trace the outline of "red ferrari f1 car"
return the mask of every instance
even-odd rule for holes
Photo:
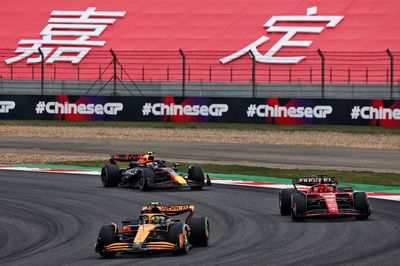
[[[279,205],[281,215],[291,215],[293,221],[301,221],[306,218],[315,217],[330,217],[353,216],[357,219],[368,219],[371,213],[371,209],[367,194],[364,192],[356,192],[350,187],[338,187],[338,180],[334,177],[329,177],[325,175],[317,175],[316,177],[306,178],[294,178],[292,181],[295,189],[282,189],[279,193]],[[298,189],[296,185],[310,186],[303,191]]]
[[[161,160],[156,160],[153,151],[146,154],[133,154],[111,155],[109,160],[110,164],[105,165],[102,169],[101,174],[101,179],[103,186],[108,187],[123,186],[136,187],[143,191],[148,191],[154,188],[190,188],[194,190],[200,190],[206,185],[210,186],[211,182],[209,176],[204,174],[202,168],[195,166],[190,166],[187,172],[179,172],[177,163],[173,168],[165,166],[165,161]],[[119,168],[116,162],[117,161],[129,162],[129,166],[126,168]]]
[[[209,222],[206,216],[193,216],[195,209],[194,205],[162,205],[158,202],[154,202],[147,206],[142,207],[141,214],[138,219],[128,219],[122,222],[122,230],[119,230],[117,225],[113,223],[111,224],[102,226],[98,236],[95,248],[95,252],[99,253],[103,257],[112,257],[119,253],[144,253],[167,252],[178,254],[186,254],[190,248],[197,246],[207,247],[210,235]],[[178,219],[171,218],[180,214],[189,213],[187,217],[183,222]]]

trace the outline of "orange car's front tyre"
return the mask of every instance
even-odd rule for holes
[[[118,238],[116,234],[117,229],[114,224],[109,224],[111,225],[105,225],[101,227],[97,240],[96,249],[100,249],[104,251],[105,247],[118,241]],[[103,257],[113,257],[115,256],[117,252],[101,251],[98,253]]]

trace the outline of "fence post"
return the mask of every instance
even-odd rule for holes
[[[394,57],[392,53],[388,48],[386,51],[390,58],[390,99],[393,99],[393,92],[394,76]]]
[[[116,55],[112,49],[110,49],[110,53],[112,54],[113,58],[113,69],[114,67],[113,74],[113,91],[112,96],[116,96],[117,95],[116,91],[117,77],[117,59]]]
[[[186,57],[182,49],[179,49],[179,51],[182,57],[182,97],[185,97],[186,77]]]
[[[169,82],[170,81],[170,77],[168,76],[170,76],[169,73],[169,64],[167,67],[167,81]]]
[[[321,98],[323,99],[325,95],[325,57],[321,50],[319,48],[317,51],[319,55],[321,58]]]
[[[349,66],[348,71],[348,84],[350,84],[351,76],[351,71]]]
[[[120,66],[120,80],[122,83],[123,79],[123,68],[121,64]]]
[[[254,54],[251,49],[250,51],[249,49],[250,56],[251,54],[252,62],[252,98],[255,98],[256,82],[256,59]]]
[[[42,51],[39,46],[38,50],[40,54],[41,58],[41,95],[43,95],[44,91],[44,55]]]
[[[269,67],[268,74],[268,78],[270,84],[271,82],[271,67]]]

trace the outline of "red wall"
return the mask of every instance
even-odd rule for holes
[[[305,35],[315,42],[308,48],[302,48],[314,51],[318,48],[333,51],[373,51],[390,49],[399,50],[400,32],[400,0],[318,0],[310,1],[288,0],[138,0],[82,0],[78,1],[62,0],[19,0],[17,1],[0,1],[0,48],[16,48],[20,39],[38,38],[40,32],[47,24],[51,11],[56,10],[73,11],[84,10],[89,7],[96,7],[98,11],[127,11],[125,17],[117,19],[115,24],[107,28],[99,39],[107,41],[104,49],[112,48],[116,50],[176,50],[180,48],[187,50],[225,50],[236,51],[249,44],[265,34],[265,30],[262,26],[271,16],[286,15],[305,15],[307,7],[318,6],[318,15],[326,15],[345,16],[336,28],[326,29],[320,34],[298,34],[298,39]],[[269,44],[264,47],[266,50],[274,38],[279,38],[282,34],[272,33],[267,35],[272,38]]]
[[[309,47],[283,47],[277,55],[288,52],[292,56],[308,55],[307,58],[289,70],[287,65],[272,64],[273,71],[271,80],[270,64],[260,64],[259,71],[264,71],[256,80],[260,82],[318,82],[320,59],[316,52],[318,48],[327,53],[327,70],[337,76],[331,82],[361,83],[374,81],[380,83],[387,82],[389,60],[385,50],[400,51],[400,1],[396,0],[215,0],[84,0],[77,1],[65,0],[26,0],[10,1],[2,0],[0,4],[0,49],[7,48],[7,54],[0,52],[0,71],[3,78],[13,78],[38,79],[40,73],[24,60],[13,64],[14,69],[10,70],[11,65],[4,64],[4,60],[17,55],[14,51],[19,47],[30,47],[17,44],[21,39],[41,39],[39,33],[47,26],[52,10],[65,11],[82,11],[90,7],[96,7],[98,11],[125,11],[126,15],[111,25],[98,37],[91,37],[90,41],[106,41],[105,46],[93,48],[81,63],[80,79],[96,79],[100,70],[104,69],[110,60],[109,53],[103,61],[95,56],[97,51],[107,51],[111,48],[117,51],[125,50],[174,51],[172,63],[161,61],[155,62],[152,54],[140,61],[140,56],[134,55],[129,59],[120,58],[126,68],[137,76],[133,79],[154,80],[165,80],[168,72],[171,76],[171,80],[179,80],[181,76],[179,48],[185,51],[218,51],[201,62],[189,56],[188,67],[192,64],[191,81],[211,81],[210,68],[218,73],[213,73],[212,78],[217,81],[230,81],[231,65],[235,76],[233,81],[248,81],[251,77],[251,61],[247,55],[227,65],[222,65],[218,60],[247,46],[263,36],[271,39],[259,47],[260,53],[265,54],[285,33],[265,32],[268,28],[263,26],[272,16],[306,16],[307,8],[316,6],[318,10],[317,16],[341,16],[345,17],[333,28],[326,28],[326,22],[279,22],[278,26],[319,26],[325,29],[320,33],[298,33],[291,39],[301,41],[313,41]],[[69,68],[77,68],[69,63],[55,63],[54,71],[47,68],[46,78],[76,79],[76,70],[61,71],[62,67]],[[345,54],[343,60],[339,58],[329,69],[330,58],[337,56],[328,52],[350,52],[377,51],[381,53],[372,55],[375,61],[369,63],[367,55]],[[367,59],[356,63],[345,60],[349,57]],[[352,66],[351,81],[347,72]],[[239,69],[246,69],[238,76]],[[151,71],[155,72],[154,76],[148,76]],[[153,69],[162,66],[162,70]],[[143,76],[139,71],[146,72]]]

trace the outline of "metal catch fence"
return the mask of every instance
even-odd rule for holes
[[[371,52],[335,52],[321,51],[303,52],[304,60],[296,64],[266,64],[261,62],[250,52],[224,65],[221,59],[232,54],[232,51],[106,51],[102,50],[92,51],[78,64],[67,62],[55,62],[49,65],[43,60],[35,60],[40,63],[29,64],[24,60],[8,65],[4,60],[17,56],[12,49],[0,49],[0,94],[43,94],[47,95],[58,94],[87,95],[173,96],[250,97],[301,97],[324,98],[384,98],[391,99],[400,98],[400,67],[400,52],[385,51]],[[298,56],[298,53],[286,51],[276,55],[280,57],[289,57]]]

